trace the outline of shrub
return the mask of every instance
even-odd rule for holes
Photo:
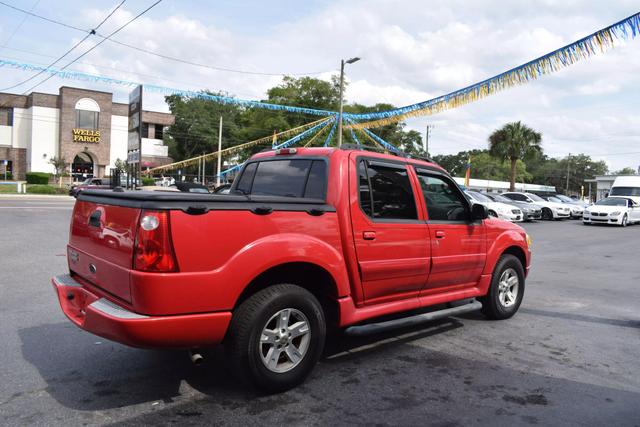
[[[44,185],[37,184],[33,185],[27,185],[27,193],[36,194],[68,194],[68,190],[64,188],[60,188],[50,185]]]
[[[26,175],[26,180],[28,184],[43,184],[45,185],[49,183],[49,179],[50,175],[49,173],[41,172],[27,172]]]
[[[145,186],[151,186],[155,185],[155,181],[153,178],[147,177],[143,177],[142,180],[142,185]]]
[[[6,175],[6,180],[13,180],[13,177],[11,172],[7,172]],[[2,173],[0,173],[0,180],[4,180],[5,179],[5,175],[4,172]]]

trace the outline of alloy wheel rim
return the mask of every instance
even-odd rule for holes
[[[518,296],[519,286],[519,278],[517,272],[512,268],[508,268],[500,276],[498,284],[498,298],[502,306],[506,308],[510,307],[515,304]]]
[[[258,349],[262,362],[268,370],[277,373],[283,373],[289,371],[299,365],[304,358],[309,348],[311,335],[310,324],[307,318],[301,311],[291,308],[285,308],[274,314],[265,324],[259,337]]]

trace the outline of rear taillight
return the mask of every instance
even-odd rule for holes
[[[167,211],[142,211],[138,225],[135,245],[134,258],[134,269],[142,271],[155,272],[171,272],[178,271],[178,267],[171,240],[169,214]]]

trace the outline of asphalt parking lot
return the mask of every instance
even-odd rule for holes
[[[490,322],[475,314],[365,338],[342,338],[334,342],[305,385],[281,395],[262,396],[241,388],[226,374],[219,352],[213,351],[204,366],[193,366],[185,353],[131,349],[85,333],[68,322],[59,308],[48,279],[66,270],[65,249],[73,200],[65,198],[19,199],[0,198],[0,361],[0,425],[98,425],[113,424],[338,425],[351,424],[374,425],[640,425],[640,312],[637,305],[640,300],[640,226],[619,227],[584,226],[578,221],[534,223],[524,225],[533,238],[534,262],[520,312],[509,321]]]

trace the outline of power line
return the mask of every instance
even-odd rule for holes
[[[3,1],[0,1],[0,4],[12,9],[23,13],[40,19],[48,22],[63,26],[67,28],[72,29],[83,32],[89,32],[90,30],[83,29],[75,26],[40,15],[17,7],[7,3]]]
[[[98,47],[112,36],[116,34],[125,28],[130,24],[146,13],[158,4],[164,0],[156,0],[152,5],[148,7],[123,25],[118,28],[112,32],[105,38],[89,49],[71,61],[59,70],[63,71],[74,63],[82,58]],[[23,94],[28,93],[34,89],[38,86],[44,83],[54,77],[58,73],[51,74],[39,83],[26,90]],[[90,34],[96,34],[95,30],[91,30]],[[124,3],[124,0],[123,1],[118,7]],[[115,12],[114,10],[109,16]],[[100,25],[102,25],[103,21]]]
[[[13,31],[5,41],[1,47],[0,45],[0,49],[6,48],[9,43],[17,33],[23,25],[28,18],[30,16],[25,14],[23,18]],[[31,11],[32,11],[37,7],[41,0],[36,0],[36,1],[32,6],[30,10]]]
[[[196,62],[164,54],[143,48],[114,39],[110,39],[111,35],[107,36],[96,32],[97,36],[113,43],[119,45],[141,52],[168,60],[185,64],[209,69],[217,71],[251,75],[274,76],[296,76],[319,75],[333,70],[311,72],[299,73],[276,73],[253,71],[237,69],[206,64]],[[78,31],[85,32],[90,32],[90,30],[83,29],[63,22],[52,19],[0,1],[0,4],[10,8],[40,19]]]
[[[52,67],[66,57],[71,52],[78,47],[92,35],[96,34],[96,30],[101,26],[124,4],[126,0],[122,0],[96,27],[89,32],[78,42],[69,49],[62,55],[44,69],[38,72],[25,80],[6,88],[0,89],[3,92],[15,88],[24,84],[36,78],[46,72]],[[31,88],[36,87],[49,79],[49,77],[37,85]]]

